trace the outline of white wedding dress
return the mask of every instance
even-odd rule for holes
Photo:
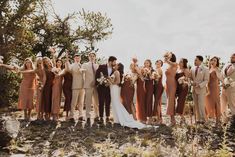
[[[151,127],[151,126],[143,124],[138,121],[135,120],[131,114],[129,114],[121,102],[120,98],[120,94],[121,88],[117,85],[114,84],[110,86],[111,98],[112,111],[113,115],[114,123],[118,123],[122,126],[126,126],[126,127],[142,129],[144,128]]]

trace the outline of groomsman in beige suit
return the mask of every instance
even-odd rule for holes
[[[79,54],[75,54],[74,57],[74,63],[70,65],[68,55],[67,56],[67,60],[65,64],[65,70],[70,71],[73,77],[72,88],[72,97],[71,106],[71,110],[69,118],[72,120],[74,120],[74,117],[76,106],[78,106],[79,114],[79,120],[81,121],[83,120],[82,115],[83,108],[84,94],[84,88],[83,90],[84,84],[83,75],[83,71],[81,67],[80,60],[81,62],[81,57]]]
[[[205,97],[207,93],[207,86],[209,79],[209,69],[205,67],[202,65],[203,61],[203,57],[201,56],[196,56],[195,61],[194,60],[195,67],[191,69],[191,75],[193,90],[193,96],[195,109],[197,122],[198,123],[204,124],[205,122],[206,115],[205,114]]]
[[[223,95],[221,96],[222,98],[222,102],[221,100],[222,106],[222,111],[226,113],[227,105],[228,106],[230,110],[233,117],[234,124],[235,122],[235,54],[232,54],[230,64],[225,67],[224,72],[224,78],[230,78],[230,82],[229,80],[230,85],[226,88],[224,88]],[[224,83],[225,85],[225,80]],[[224,115],[227,116],[226,114]]]
[[[95,52],[91,52],[90,54],[89,52],[89,62],[83,64],[82,67],[82,69],[86,70],[84,72],[84,80],[85,98],[85,103],[84,101],[86,108],[86,113],[87,123],[91,122],[90,121],[91,115],[91,105],[93,104],[95,116],[95,122],[96,120],[97,122],[99,114],[98,116],[99,111],[98,106],[98,95],[95,83],[96,82],[95,77],[96,71],[98,68],[98,64],[94,63],[96,62],[96,56]],[[93,99],[93,103],[92,101]]]

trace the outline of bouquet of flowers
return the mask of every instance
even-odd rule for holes
[[[151,76],[151,70],[147,68],[144,68],[143,71],[144,80],[150,80]]]
[[[134,86],[135,83],[138,78],[138,76],[137,75],[127,74],[123,77],[121,84],[124,84],[124,82],[129,81],[131,81],[131,86]]]
[[[178,83],[181,85],[182,84],[184,86],[189,85],[189,83],[186,77],[184,76],[183,76],[178,79]]]
[[[224,86],[223,84],[224,89],[226,89],[230,87],[235,87],[235,82],[232,78],[228,77],[227,76],[224,80]]]
[[[110,82],[109,78],[105,77],[103,73],[101,71],[100,76],[101,77],[97,79],[97,81],[99,84],[100,85],[105,85],[107,88],[110,84]],[[112,77],[112,76],[111,75],[111,77]]]
[[[41,90],[42,90],[43,86],[42,80],[41,82],[38,78],[37,82],[38,80],[38,89]]]
[[[0,56],[0,64],[3,64],[3,61],[4,57],[2,56]]]
[[[154,71],[152,74],[152,79],[158,82],[161,77],[161,76],[158,72]]]
[[[164,57],[166,60],[171,58],[172,56],[172,52],[168,52],[164,54]]]

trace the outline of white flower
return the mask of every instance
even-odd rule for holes
[[[3,61],[4,57],[2,56],[0,56],[0,64],[3,64]]]

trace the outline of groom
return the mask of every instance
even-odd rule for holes
[[[103,123],[104,108],[105,106],[106,122],[110,122],[109,115],[110,117],[110,105],[111,101],[110,90],[109,86],[108,86],[104,84],[101,84],[97,81],[102,77],[102,73],[104,77],[107,78],[111,76],[113,72],[113,68],[116,64],[117,58],[113,56],[110,56],[108,60],[108,63],[99,66],[96,72],[96,77],[95,75],[97,89],[99,101],[99,112],[100,122]]]

